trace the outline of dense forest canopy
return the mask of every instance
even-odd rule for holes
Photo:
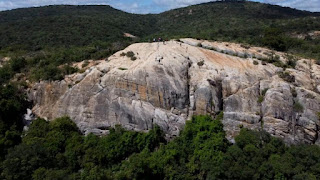
[[[207,116],[197,116],[187,123],[180,136],[169,142],[165,142],[163,133],[158,126],[154,127],[149,133],[142,133],[124,130],[120,127],[111,130],[109,136],[99,137],[92,134],[85,136],[81,135],[75,124],[67,117],[60,118],[50,122],[40,119],[35,120],[28,131],[23,136],[20,144],[10,149],[7,156],[2,161],[0,170],[2,179],[32,179],[37,180],[50,179],[54,180],[73,179],[320,179],[320,147],[313,145],[286,146],[281,140],[273,137],[262,131],[257,132],[246,129],[241,129],[240,135],[236,137],[234,146],[226,140],[221,121],[222,113],[214,120]]]

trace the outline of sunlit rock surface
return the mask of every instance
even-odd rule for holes
[[[286,82],[277,74],[285,70],[270,64],[263,65],[259,59],[266,58],[273,53],[268,49],[252,47],[245,47],[238,44],[202,41],[191,39],[182,39],[182,42],[172,41],[164,43],[144,43],[134,44],[110,57],[106,60],[97,61],[96,65],[92,65],[83,73],[79,73],[67,76],[64,80],[52,82],[43,81],[35,84],[29,92],[29,97],[34,103],[33,112],[40,117],[51,119],[66,115],[70,116],[84,133],[107,134],[108,128],[120,124],[127,129],[141,131],[146,131],[150,129],[156,124],[160,126],[169,137],[177,136],[184,126],[186,121],[194,115],[203,114],[214,116],[220,111],[224,111],[223,123],[229,140],[233,141],[234,136],[238,134],[241,127],[253,129],[263,129],[275,136],[283,138],[287,143],[298,143],[319,144],[319,120],[317,115],[320,110],[320,67],[311,60],[302,59],[297,62],[296,69],[285,69],[289,74],[295,76],[294,82]],[[121,54],[133,51],[137,59],[133,61],[128,57]],[[285,54],[276,52],[282,62],[286,62]],[[252,61],[257,61],[259,65],[254,65]]]

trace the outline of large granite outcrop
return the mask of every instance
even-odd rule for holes
[[[311,60],[299,60],[295,69],[284,70],[271,64],[264,65],[254,57],[263,57],[270,53],[268,49],[243,47],[237,44],[200,41],[189,39],[183,39],[183,42],[170,41],[165,44],[161,43],[144,43],[134,44],[122,51],[116,53],[105,61],[101,61],[96,65],[90,67],[83,73],[79,73],[67,76],[64,80],[51,82],[43,81],[35,84],[29,91],[29,97],[34,103],[33,113],[41,117],[51,119],[66,115],[70,116],[84,133],[107,133],[107,128],[119,124],[128,129],[140,131],[146,131],[152,128],[154,124],[159,125],[169,137],[177,136],[187,120],[193,115],[202,114],[208,114],[214,116],[220,111],[224,111],[224,117],[223,122],[228,138],[231,142],[242,126],[252,129],[263,129],[275,136],[282,137],[287,143],[298,143],[319,144],[319,119],[317,114],[320,110],[320,67]],[[296,78],[293,82],[287,82],[279,77],[278,73],[285,71]],[[122,54],[130,51],[134,52],[137,59],[133,61]],[[281,53],[275,53],[280,56],[280,60],[286,62],[285,55]],[[253,61],[258,61],[259,65],[254,65]],[[249,58],[240,58],[244,56]]]

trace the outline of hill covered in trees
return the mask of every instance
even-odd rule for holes
[[[63,75],[75,71],[67,67],[65,71],[56,67],[58,66],[86,59],[100,59],[108,56],[134,42],[149,41],[155,37],[161,37],[165,39],[189,37],[212,40],[232,41],[268,47],[276,50],[289,52],[311,58],[320,58],[319,37],[312,36],[313,32],[320,29],[320,18],[319,13],[314,13],[277,6],[253,2],[239,1],[233,2],[225,1],[206,3],[173,10],[158,14],[141,15],[128,13],[117,10],[109,6],[50,6],[35,8],[29,8],[0,12],[0,57],[23,57],[26,65],[21,71],[33,80],[46,79],[60,79]],[[124,38],[124,33],[129,33],[139,37],[139,39]]]
[[[270,27],[282,29],[285,34],[291,32],[302,33],[316,30],[320,27],[317,21],[320,14],[272,5],[252,2],[239,1],[233,2],[225,1],[227,2],[211,2],[168,11],[160,14],[139,15],[135,14],[131,14],[114,9],[109,6],[50,6],[35,8],[18,9],[9,11],[0,12],[1,37],[0,46],[1,49],[8,47],[30,50],[38,50],[46,47],[77,46],[83,46],[100,41],[105,42],[123,41],[123,33],[127,32],[142,38],[150,36],[161,35],[170,38],[174,36],[185,37],[187,36],[205,39],[215,39],[224,37],[230,40],[236,40],[241,37],[244,41],[248,37],[263,35],[263,30]]]

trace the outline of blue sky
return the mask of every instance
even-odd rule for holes
[[[157,13],[161,12],[175,8],[182,7],[190,5],[195,4],[212,1],[213,0],[0,0],[0,11],[24,7],[32,7],[48,5],[59,4],[84,5],[100,4],[113,6],[115,8],[123,10],[128,12],[144,14],[149,13]],[[316,12],[320,12],[320,0],[253,0],[255,1],[273,4],[290,7],[298,9],[311,11]]]

